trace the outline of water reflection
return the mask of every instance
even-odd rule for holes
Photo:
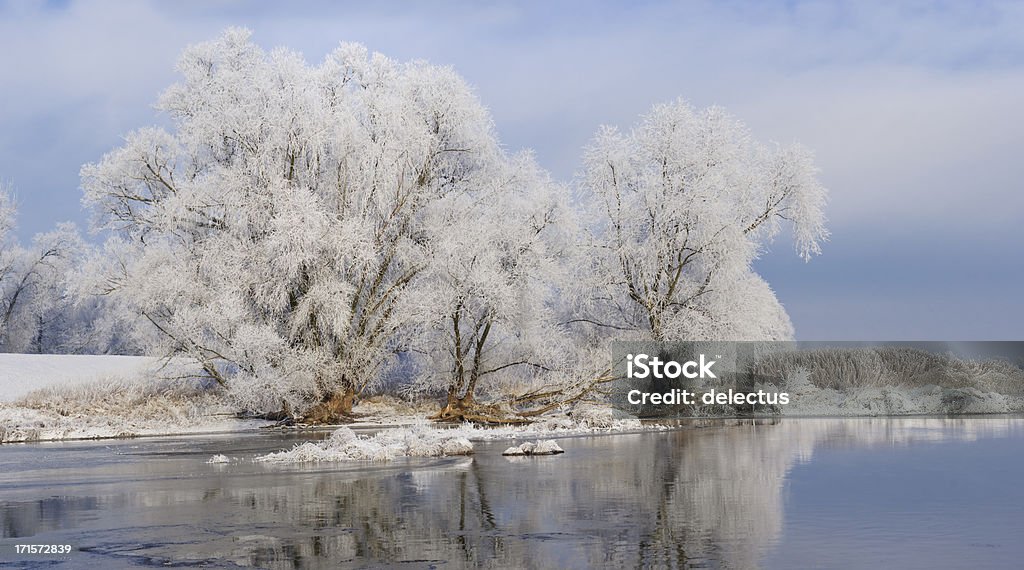
[[[784,524],[783,500],[788,472],[797,464],[811,461],[817,449],[844,447],[865,448],[925,445],[999,437],[1022,437],[1022,419],[1011,418],[795,419],[767,421],[690,421],[686,428],[667,432],[574,438],[560,442],[567,454],[548,458],[501,458],[506,442],[482,443],[473,457],[400,461],[387,464],[331,464],[298,467],[251,463],[253,455],[291,446],[279,436],[138,441],[100,446],[93,444],[0,447],[0,529],[5,543],[70,543],[82,550],[65,559],[71,567],[95,558],[100,565],[231,565],[276,568],[331,568],[343,565],[408,563],[414,566],[444,564],[448,567],[548,567],[624,566],[753,568],[778,543]],[[218,452],[241,461],[209,466],[204,460]]]

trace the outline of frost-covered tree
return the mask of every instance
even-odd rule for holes
[[[6,338],[12,311],[16,308],[17,298],[14,293],[14,285],[18,280],[16,275],[18,260],[21,252],[14,239],[13,232],[15,225],[16,208],[12,197],[6,187],[0,185],[0,293],[2,297],[0,301],[0,347]]]
[[[68,329],[76,324],[70,314],[74,301],[69,295],[67,277],[84,250],[84,244],[73,224],[60,224],[55,231],[37,235],[29,247],[18,248],[10,264],[11,278],[4,292],[1,345],[6,352],[60,353],[77,351]]]
[[[307,418],[322,419],[350,411],[353,399],[379,381],[397,352],[412,349],[412,334],[437,315],[436,296],[419,288],[441,242],[472,230],[473,219],[457,227],[447,209],[517,169],[497,143],[490,118],[463,80],[449,69],[418,62],[402,64],[345,43],[317,66],[307,65],[297,53],[281,49],[266,53],[253,43],[247,30],[230,30],[217,40],[188,47],[178,65],[184,80],[164,93],[158,106],[173,119],[173,129],[143,129],[128,136],[124,145],[81,171],[86,202],[96,213],[98,226],[118,233],[123,260],[109,277],[112,289],[121,292],[162,334],[161,351],[194,356],[215,379],[231,383],[247,408],[266,411],[275,407],[310,408]]]
[[[644,334],[655,340],[767,340],[792,338],[790,320],[767,284],[751,270],[752,263],[788,223],[798,254],[807,259],[820,252],[820,243],[828,237],[823,210],[827,193],[818,181],[810,154],[802,148],[757,144],[741,123],[716,107],[698,112],[682,101],[655,106],[629,134],[607,127],[600,130],[586,152],[581,187],[594,212],[592,252],[584,269],[583,311],[576,321],[590,323],[606,331]]]
[[[158,105],[171,119],[172,127],[139,129],[99,162],[82,167],[83,198],[95,214],[97,227],[114,233],[102,256],[92,256],[83,282],[139,315],[159,333],[151,348],[167,356],[190,355],[213,378],[230,386],[244,408],[254,411],[291,410],[321,422],[349,412],[356,397],[380,383],[402,354],[403,372],[415,375],[414,391],[447,394],[440,418],[468,418],[480,412],[527,415],[581,396],[608,371],[592,370],[599,331],[640,331],[656,339],[787,338],[793,334],[787,316],[767,284],[751,270],[751,263],[789,220],[799,253],[809,258],[827,236],[821,211],[826,197],[806,152],[754,144],[742,125],[715,109],[698,114],[683,103],[659,106],[629,135],[603,129],[587,152],[581,187],[597,215],[587,248],[580,250],[575,211],[528,155],[508,156],[498,144],[489,116],[465,83],[453,71],[419,62],[400,63],[346,43],[314,67],[289,50],[262,51],[246,31],[232,29],[215,40],[187,48],[179,63],[182,80],[162,95]],[[477,398],[499,396],[508,405],[484,410]],[[568,315],[566,299],[581,300],[579,311]],[[574,323],[594,323],[591,329],[565,328]]]
[[[535,399],[524,401],[525,395],[542,392],[556,402],[569,398],[576,388],[565,381],[572,354],[571,340],[556,311],[566,275],[564,261],[576,245],[574,215],[565,202],[566,192],[539,169],[526,153],[506,163],[501,172],[464,193],[450,195],[436,204],[439,220],[429,226],[431,248],[425,270],[414,286],[428,310],[416,346],[427,358],[417,390],[437,389],[447,394],[439,419],[507,420],[531,414],[539,407]],[[493,405],[482,405],[479,399],[482,395]]]
[[[83,263],[92,248],[83,240],[74,224],[60,223],[55,230],[37,235],[28,246],[19,245],[13,234],[16,209],[9,192],[0,187],[0,351],[23,353],[127,353],[137,350],[128,331],[128,321],[106,299],[89,294],[81,289]]]
[[[30,247],[20,246],[14,236],[16,209],[13,198],[5,188],[0,188],[0,350],[7,352],[60,352],[58,344],[62,339],[56,339],[55,322],[60,318],[66,297],[64,279],[68,265],[78,252],[81,243],[73,224],[63,224],[54,232],[38,235]]]

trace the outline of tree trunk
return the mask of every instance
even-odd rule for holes
[[[506,406],[475,401],[474,392],[468,391],[460,398],[454,385],[449,388],[446,404],[440,411],[429,418],[434,421],[449,422],[467,422],[487,424],[531,424],[535,418],[561,406],[576,403],[591,394],[599,386],[619,379],[611,370],[607,370],[582,386],[578,386],[572,389],[556,388],[549,391],[536,392],[512,399]],[[530,407],[524,409],[522,405],[528,403]]]
[[[345,390],[328,394],[315,406],[308,411],[301,419],[301,423],[314,424],[334,424],[352,422],[352,410],[356,396],[354,388],[346,388]]]
[[[457,399],[450,390],[446,405],[436,414],[429,418],[433,420],[445,422],[470,422],[484,424],[522,424],[531,423],[531,420],[516,416],[510,416],[502,411],[498,406],[481,404],[477,403],[471,393]]]

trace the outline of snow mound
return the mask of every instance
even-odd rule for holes
[[[230,459],[226,456],[222,454],[218,454],[211,457],[206,463],[209,464],[223,464],[230,463]]]
[[[399,457],[436,457],[472,454],[474,446],[468,439],[449,430],[418,425],[385,430],[371,437],[360,436],[347,427],[338,428],[329,438],[317,443],[308,442],[299,445],[290,450],[259,456],[255,460],[259,462],[278,463],[303,463],[329,461],[387,461]]]
[[[564,453],[564,451],[554,440],[547,440],[534,443],[530,442],[525,442],[518,446],[509,447],[501,454],[504,456],[531,456],[552,455]]]

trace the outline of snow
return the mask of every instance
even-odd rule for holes
[[[306,463],[328,461],[349,461],[353,460],[386,461],[401,457],[435,457],[470,454],[473,450],[472,441],[527,438],[538,439],[537,443],[526,443],[534,454],[554,454],[564,451],[553,441],[541,441],[541,438],[606,433],[620,433],[644,430],[666,430],[665,425],[644,425],[637,419],[611,409],[594,406],[581,406],[578,420],[572,416],[543,418],[532,424],[511,426],[485,427],[469,424],[451,427],[423,422],[382,430],[372,437],[360,436],[347,427],[340,428],[328,439],[318,443],[309,442],[298,445],[289,450],[258,456],[255,461],[273,463]],[[601,418],[601,422],[595,422],[595,418]]]
[[[330,438],[317,443],[309,442],[298,445],[290,450],[259,456],[255,461],[273,463],[303,463],[329,461],[362,460],[369,461],[385,461],[400,457],[435,457],[472,454],[474,445],[467,439],[443,429],[439,429],[423,425],[389,429],[372,436],[359,436],[351,429],[343,427],[335,431]]]
[[[510,447],[501,454],[504,456],[533,456],[552,455],[564,453],[564,450],[553,440],[544,440],[546,441],[529,442],[525,442],[517,446]]]
[[[125,379],[154,376],[160,367],[161,362],[158,358],[134,356],[82,355],[14,354],[0,354],[0,402],[12,402],[38,389],[56,386],[80,385],[117,377]]]
[[[175,419],[165,420],[149,418],[112,417],[62,416],[58,414],[20,407],[0,407],[0,443],[17,443],[65,440],[124,438],[151,436],[206,434],[250,430],[265,426],[270,422],[222,417],[197,418],[184,421]]]
[[[238,419],[224,391],[209,382],[186,377],[189,370],[184,362],[160,369],[160,360],[145,357],[0,354],[0,443],[71,439],[87,439],[239,431],[269,425],[267,421]],[[268,462],[296,462],[361,460],[387,460],[399,457],[434,457],[472,453],[472,441],[508,439],[541,443],[552,437],[635,431],[667,427],[643,424],[636,418],[607,406],[580,403],[567,412],[540,417],[532,424],[490,427],[467,424],[452,426],[430,424],[422,419],[436,409],[436,403],[377,396],[359,403],[354,410],[365,417],[351,427],[371,428],[392,427],[372,437],[355,437],[351,429],[339,430],[329,441],[307,444],[259,459]],[[1024,402],[1019,395],[996,392],[987,384],[955,388],[930,385],[908,386],[866,386],[839,390],[814,386],[804,374],[797,374],[786,383],[792,403],[780,408],[784,416],[880,416],[918,414],[978,414],[1018,412],[1024,410]]]
[[[868,387],[843,391],[815,388],[795,396],[791,393],[791,404],[782,407],[783,416],[880,416],[1012,413],[1024,409],[1024,404],[1019,399],[995,392],[986,392],[976,388],[944,388],[933,385],[922,387]]]
[[[205,381],[189,376],[190,366],[180,361],[165,367],[159,359],[146,357],[1,354],[0,359],[0,393],[5,401],[0,401],[0,443],[76,439],[91,439],[235,431],[255,428],[270,423],[258,420],[242,420],[235,417],[235,410],[226,402],[223,391]]]
[[[564,453],[564,450],[553,440],[547,440],[545,441],[539,441],[534,445],[533,454],[536,455],[557,454]]]
[[[0,443],[76,439],[91,439],[237,431],[269,425],[267,421],[238,419],[223,391],[207,382],[188,377],[189,366],[182,362],[160,369],[161,361],[147,357],[1,354],[0,359],[0,391],[5,401],[0,402]],[[277,460],[388,459],[399,456],[432,456],[465,454],[472,451],[470,440],[530,438],[638,430],[644,428],[637,419],[610,408],[580,404],[569,414],[548,416],[526,426],[480,427],[469,424],[452,428],[432,426],[421,419],[435,409],[436,404],[406,402],[390,397],[374,397],[358,404],[354,411],[367,416],[353,427],[405,426],[405,431],[383,432],[379,438],[353,445],[335,440],[322,450],[308,447]]]

